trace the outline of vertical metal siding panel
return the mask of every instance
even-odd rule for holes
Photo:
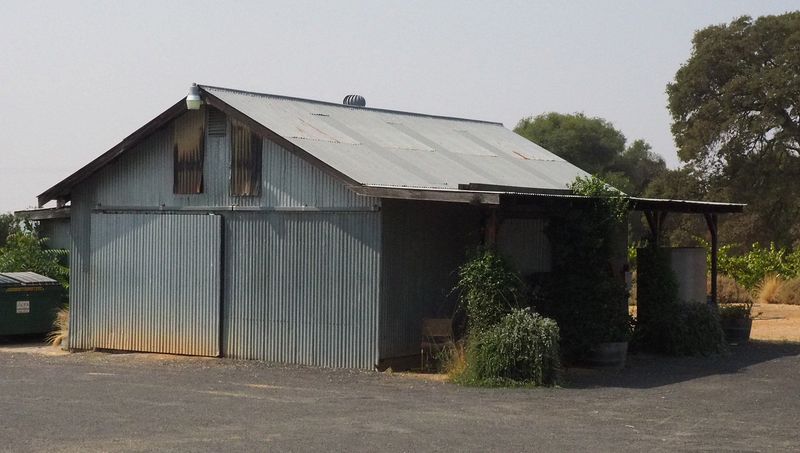
[[[497,248],[521,274],[526,275],[538,272],[549,272],[551,268],[551,251],[549,241],[545,233],[546,219],[540,218],[508,218],[501,223],[498,233]]]
[[[380,305],[380,359],[387,359],[418,354],[421,337],[421,320],[426,317],[452,317],[457,303],[456,295],[452,290],[456,282],[458,266],[464,262],[468,253],[478,245],[481,220],[479,209],[466,205],[429,202],[385,201],[382,211],[383,236]]]
[[[304,160],[269,140],[265,140],[263,146],[264,155],[262,161],[263,168],[262,175],[262,188],[263,206],[299,207],[310,206],[322,208],[331,207],[371,207],[379,204],[379,199],[357,195],[332,176],[316,168]]]
[[[78,189],[73,195],[71,206],[70,233],[72,240],[72,244],[70,256],[70,286],[69,293],[70,301],[69,337],[70,347],[81,349],[90,348],[92,332],[89,327],[88,319],[89,313],[89,303],[88,290],[91,286],[89,275],[90,253],[89,249],[90,239],[90,224],[89,220],[90,208],[85,199],[84,191]]]
[[[121,157],[94,176],[94,191],[90,194],[94,201],[103,205],[150,206],[158,206],[162,203],[169,204],[172,200],[172,146],[173,128],[169,125],[157,131],[127,152]]]
[[[233,213],[226,216],[226,245],[224,327],[224,354],[232,357],[321,366],[372,369],[377,359],[376,315],[378,302],[380,242],[380,212],[324,213],[273,213]]]
[[[70,223],[68,218],[66,219],[59,218],[39,221],[39,232],[40,236],[47,239],[46,246],[50,248],[70,250],[72,245],[71,242]]]
[[[95,336],[89,347],[168,353],[215,356],[219,354],[219,310],[220,278],[219,273],[221,220],[219,216],[195,215],[122,214],[92,214],[92,247],[90,273],[92,280],[90,295],[88,323]]]
[[[173,150],[174,124],[169,124],[145,139],[93,177],[95,187],[91,196],[93,202],[108,206],[142,206],[157,207],[161,206],[180,207],[188,206],[209,207],[243,206],[252,207],[370,207],[380,204],[379,199],[357,195],[332,176],[322,171],[270,140],[264,140],[262,162],[262,189],[260,197],[234,197],[230,195],[230,137],[207,136],[204,166],[204,193],[191,195],[173,194]]]

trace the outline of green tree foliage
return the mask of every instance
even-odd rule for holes
[[[673,82],[668,85],[669,107],[673,120],[672,131],[679,149],[679,156],[695,173],[706,187],[707,196],[745,202],[750,205],[747,213],[733,225],[735,234],[731,240],[742,243],[759,242],[765,244],[772,240],[784,247],[800,240],[800,99],[800,11],[776,16],[764,16],[755,20],[745,16],[727,24],[710,26],[695,33],[691,58],[678,71]]]
[[[620,275],[615,275],[612,265],[617,249],[624,250],[624,223],[627,218],[627,200],[596,178],[579,179],[572,186],[574,192],[592,198],[583,206],[567,210],[549,222],[546,232],[553,249],[553,268],[546,284],[544,297],[537,303],[537,309],[543,314],[555,319],[561,330],[561,346],[566,359],[581,361],[598,343],[627,341],[630,333],[631,321],[627,311],[627,298],[625,285]]]
[[[629,194],[638,195],[652,178],[666,170],[666,166],[662,158],[653,152],[650,145],[643,140],[637,140],[626,147],[626,137],[609,122],[601,118],[588,117],[581,113],[565,114],[551,112],[520,120],[513,131],[565,159],[591,174],[596,174],[613,186]]]
[[[46,239],[39,238],[35,231],[29,228],[23,228],[9,234],[5,246],[0,248],[0,272],[34,272],[57,280],[67,288],[69,281],[69,268],[61,263],[66,254],[66,250],[54,249],[48,249],[45,245]]]
[[[655,177],[645,189],[643,196],[653,198],[688,200],[703,200],[710,197],[705,187],[695,171],[688,167],[676,169],[670,169]],[[668,215],[667,224],[663,235],[669,245],[676,246],[696,246],[696,238],[708,237],[709,233],[704,219],[699,215]],[[723,242],[730,236],[731,230],[724,224],[720,231]],[[639,236],[633,238],[637,240],[649,235],[649,228],[638,228]],[[640,224],[644,224],[643,216],[639,215]],[[733,220],[739,220],[738,213]],[[723,220],[731,220],[724,217]]]
[[[4,247],[6,245],[8,236],[13,233],[19,231],[22,226],[22,220],[10,213],[4,213],[0,215],[0,247]]]
[[[625,138],[622,133],[615,129],[612,124],[600,118],[589,118],[581,113],[573,114],[561,114],[553,112],[523,119],[517,124],[514,131],[556,154],[590,173],[599,173],[611,165],[624,148]]]
[[[649,183],[655,178],[667,172],[666,164],[662,157],[652,151],[652,147],[645,141],[641,139],[637,139],[627,147],[624,151],[615,161],[610,168],[610,171],[615,171],[621,173],[626,176],[632,185],[632,187],[627,193],[634,195],[638,195],[642,194]]]

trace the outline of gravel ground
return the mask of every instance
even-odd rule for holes
[[[279,366],[256,362],[141,354],[80,353],[65,355],[44,355],[29,348],[0,347],[0,449],[8,451],[312,451],[667,451],[684,450],[745,451],[800,451],[800,344],[758,342],[734,348],[730,355],[721,357],[674,359],[635,355],[623,371],[567,370],[562,388],[542,389],[474,389],[406,375]]]

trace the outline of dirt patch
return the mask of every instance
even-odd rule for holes
[[[751,334],[751,339],[759,340],[780,341],[800,342],[800,306],[777,304],[756,304],[753,309],[753,314],[758,316],[754,318]]]
[[[63,350],[59,347],[44,343],[23,343],[21,344],[4,344],[0,345],[0,352],[15,353],[36,354],[50,356],[57,356],[70,354],[68,352]]]
[[[429,373],[411,372],[405,371],[403,372],[398,372],[386,373],[394,376],[431,382],[445,383],[449,382],[449,375],[442,373]]]

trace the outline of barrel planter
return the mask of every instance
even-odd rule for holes
[[[628,347],[628,342],[607,342],[598,344],[592,348],[587,359],[587,365],[598,368],[613,368],[617,369],[624,368],[626,360]]]
[[[727,342],[733,344],[746,343],[749,339],[752,326],[752,319],[748,318],[722,318],[721,323],[725,336]]]

